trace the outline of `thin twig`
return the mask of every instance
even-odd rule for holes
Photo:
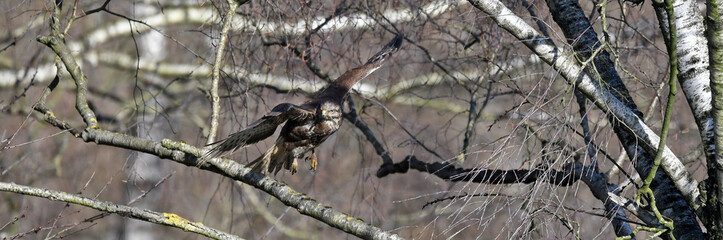
[[[235,0],[228,0],[229,8],[225,16],[225,20],[220,34],[220,38],[216,52],[215,60],[214,62],[212,78],[210,94],[212,109],[209,133],[207,141],[207,145],[214,142],[216,137],[218,126],[218,120],[220,113],[220,99],[218,93],[219,87],[220,73],[223,63],[223,57],[226,45],[228,41],[228,37],[230,30],[230,25],[236,10],[239,5]]]

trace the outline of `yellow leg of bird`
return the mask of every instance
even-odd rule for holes
[[[317,164],[318,166],[317,158],[314,151],[312,150],[311,154],[304,160],[309,161],[310,161],[310,166],[315,172],[317,169]]]
[[[291,166],[290,170],[292,174],[296,173],[298,169],[298,165],[297,160],[298,159],[294,158],[292,163]]]

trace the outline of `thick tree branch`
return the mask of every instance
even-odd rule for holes
[[[347,214],[334,210],[305,195],[294,190],[285,184],[263,175],[250,172],[250,168],[244,166],[231,160],[218,158],[208,161],[211,162],[198,166],[202,169],[217,172],[235,180],[241,181],[257,188],[273,196],[286,205],[294,208],[300,213],[312,217],[333,227],[364,239],[403,239],[397,235],[384,231],[357,218],[352,217]],[[175,153],[183,154],[181,151],[185,152],[184,156],[172,154],[176,158],[170,159],[190,166],[195,166],[199,160],[195,157],[200,155],[200,150],[196,148],[183,143],[175,142],[168,140],[164,140],[162,148]]]
[[[82,117],[86,124],[86,128],[98,128],[97,121],[95,114],[89,107],[87,100],[87,89],[88,81],[77,62],[73,56],[70,50],[65,43],[63,34],[60,30],[60,24],[62,1],[55,1],[57,5],[53,8],[53,12],[50,23],[51,32],[50,36],[44,37],[38,37],[37,40],[51,48],[60,59],[67,70],[74,80],[77,89],[76,96],[76,109]],[[60,72],[60,68],[58,67],[56,72]]]
[[[653,153],[658,147],[659,136],[648,126],[629,108],[608,91],[600,87],[597,82],[590,78],[574,60],[557,52],[555,45],[522,20],[500,2],[495,0],[470,0],[474,6],[490,15],[499,25],[520,40],[551,66],[560,72],[562,76],[579,90],[602,110],[614,115],[628,131],[635,135],[646,150]],[[670,176],[678,190],[682,192],[688,203],[696,209],[700,207],[699,191],[697,187],[697,183],[669,148],[663,146],[665,150],[662,165],[666,173]]]
[[[13,183],[0,182],[0,191],[10,192],[39,197],[55,201],[60,201],[92,208],[105,213],[113,213],[122,216],[176,228],[189,232],[197,233],[210,238],[217,239],[243,239],[239,237],[207,226],[199,222],[192,222],[173,213],[161,213],[129,206],[116,204],[111,202],[97,200],[73,194],[51,190],[20,185]]]
[[[397,235],[384,231],[357,218],[335,210],[305,195],[294,190],[287,185],[265,176],[254,173],[250,173],[250,169],[229,159],[214,159],[204,164],[196,157],[200,155],[200,149],[183,143],[166,140],[161,143],[154,141],[104,130],[88,128],[80,134],[82,139],[87,142],[94,142],[98,144],[122,148],[151,154],[163,159],[168,159],[192,167],[197,166],[201,169],[218,173],[232,179],[240,181],[255,187],[273,196],[286,205],[295,208],[299,213],[312,217],[333,227],[364,239],[403,239]]]
[[[519,183],[528,184],[541,181],[560,186],[568,186],[579,180],[581,176],[568,171],[573,169],[568,169],[564,171],[535,169],[533,170],[510,170],[488,169],[468,169],[458,168],[449,163],[440,162],[428,163],[418,160],[415,156],[411,155],[406,157],[403,161],[389,165],[382,165],[377,173],[377,177],[384,177],[387,175],[395,173],[405,173],[410,169],[432,174],[442,179],[452,181],[472,182],[486,184],[506,184]]]
[[[98,123],[95,114],[88,106],[87,98],[88,80],[81,70],[80,66],[77,63],[70,50],[59,35],[52,35],[48,37],[39,37],[37,40],[51,48],[61,60],[75,82],[77,90],[76,97],[76,108],[86,124],[86,127],[93,128],[98,128]]]
[[[458,168],[449,163],[440,162],[428,163],[418,160],[415,156],[409,155],[402,162],[391,164],[384,164],[377,173],[380,178],[390,174],[399,173],[405,173],[410,169],[431,174],[445,180],[453,181],[472,182],[484,184],[529,184],[537,182],[546,182],[553,185],[565,187],[573,184],[578,180],[582,180],[590,189],[594,196],[605,205],[605,216],[613,221],[616,235],[625,236],[632,234],[632,230],[627,222],[626,214],[622,211],[623,207],[612,200],[610,196],[617,196],[619,187],[608,183],[607,177],[591,167],[586,167],[579,163],[571,163],[564,166],[562,171],[550,169],[544,170],[539,169],[529,170],[471,169]],[[658,225],[655,219],[644,218],[649,225],[654,226]]]
[[[710,216],[715,220],[714,224],[708,224],[716,226],[717,234],[713,235],[718,239],[723,239],[721,232],[723,228],[723,194],[723,0],[707,0],[707,13],[708,41],[710,65],[710,82],[713,95],[713,104],[714,108],[712,116],[715,124],[714,132],[715,162],[709,156],[709,147],[706,141],[706,154],[708,165],[708,173],[709,181],[707,186],[717,186],[716,190],[709,187],[709,195],[716,193],[717,196],[708,200],[710,207],[717,211],[717,215],[711,214]],[[713,226],[708,227],[713,229]]]
[[[689,0],[677,0],[673,3],[675,10],[675,23],[678,27],[676,36],[678,40],[675,46],[679,61],[678,68],[678,79],[680,87],[686,98],[694,117],[700,133],[701,141],[705,144],[706,158],[712,159],[715,153],[713,135],[713,123],[711,94],[711,81],[709,67],[709,56],[708,42],[705,37],[705,28],[702,14],[698,7],[697,1]],[[668,25],[668,17],[665,4],[651,1],[657,16],[663,38],[667,45],[670,40],[670,29]]]

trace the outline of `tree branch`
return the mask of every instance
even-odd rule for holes
[[[201,150],[187,144],[164,139],[163,143],[99,129],[86,128],[79,136],[86,142],[94,142],[100,145],[112,146],[151,154],[163,159],[168,159],[192,167],[197,166],[201,169],[218,173],[229,178],[240,181],[255,187],[273,196],[286,205],[296,209],[299,213],[312,217],[333,227],[364,239],[404,239],[397,235],[380,229],[359,219],[333,209],[299,192],[293,190],[290,186],[260,174],[250,173],[250,169],[229,159],[213,159],[203,164],[198,157]]]
[[[48,37],[39,37],[37,40],[51,48],[64,64],[66,69],[74,80],[77,89],[76,98],[76,109],[82,117],[88,128],[98,128],[98,123],[94,112],[89,108],[87,100],[87,89],[88,81],[69,49],[60,36],[56,35],[52,35]]]
[[[582,177],[568,170],[572,170],[571,165],[564,171],[559,171],[550,169],[546,170],[535,169],[533,170],[510,170],[488,169],[468,169],[458,168],[449,163],[440,162],[428,163],[419,160],[413,155],[409,155],[403,161],[389,165],[385,164],[377,171],[377,177],[384,177],[387,175],[395,173],[405,173],[410,169],[432,174],[442,179],[452,181],[472,182],[486,184],[506,184],[519,183],[528,184],[540,181],[544,181],[554,185],[563,186],[569,186]]]
[[[706,226],[719,236],[723,230],[723,199],[720,197],[723,196],[723,0],[706,0],[708,36],[708,40],[710,67],[710,81],[712,92],[712,102],[714,107],[712,117],[714,121],[714,148],[715,159],[709,158],[709,143],[704,141],[705,145],[708,170],[708,184],[709,196],[716,196],[708,198],[708,203],[712,209],[717,211],[718,215],[710,214],[709,216],[716,221],[710,221],[714,224],[707,224]],[[714,185],[718,189],[712,189]]]
[[[220,35],[220,39],[216,51],[215,60],[213,65],[213,69],[210,93],[210,97],[212,108],[209,133],[207,141],[207,145],[213,143],[215,140],[218,127],[218,120],[220,112],[220,99],[218,93],[219,88],[218,88],[220,76],[220,71],[223,65],[223,57],[226,44],[228,41],[228,36],[231,22],[236,10],[240,4],[234,0],[227,0],[229,7],[226,13],[225,18]]]
[[[659,136],[637,116],[634,112],[608,91],[600,86],[589,75],[584,73],[575,60],[558,52],[553,42],[540,34],[500,2],[495,0],[469,0],[474,6],[490,15],[495,22],[513,35],[537,54],[544,61],[560,72],[565,79],[579,90],[598,107],[603,111],[611,114],[623,124],[625,130],[637,137],[643,147],[649,152],[654,152],[658,147]],[[662,166],[677,188],[683,195],[690,206],[694,209],[700,209],[701,204],[700,195],[697,182],[681,163],[669,148],[664,145],[664,152]]]
[[[217,239],[242,239],[240,237],[206,226],[199,222],[192,222],[173,213],[163,213],[155,212],[150,210],[121,205],[106,201],[95,200],[90,198],[58,191],[19,185],[12,183],[0,182],[0,191],[10,192],[50,199],[49,200],[66,202],[91,208],[104,212],[117,214],[122,216],[176,228],[189,232],[197,233],[210,238]]]

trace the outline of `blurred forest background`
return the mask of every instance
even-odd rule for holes
[[[403,47],[386,65],[355,86],[345,103],[343,127],[316,150],[320,166],[315,172],[302,162],[298,174],[284,172],[272,177],[322,204],[407,239],[610,239],[617,235],[606,200],[595,196],[589,184],[572,175],[571,163],[594,166],[618,195],[633,199],[641,180],[605,112],[586,100],[553,68],[481,10],[468,1],[380,1],[376,0],[290,1],[247,1],[227,15],[231,6],[226,0],[152,0],[64,1],[61,9],[54,6],[56,1],[3,1],[0,9],[0,182],[43,188],[178,216],[247,239],[354,239],[352,235],[298,212],[267,193],[218,173],[195,167],[195,159],[180,163],[143,150],[97,142],[83,134],[91,125],[76,106],[79,89],[56,52],[37,38],[60,35],[87,80],[87,107],[96,115],[97,129],[159,142],[168,140],[203,148],[211,132],[214,68],[222,35],[227,37],[217,82],[220,109],[216,139],[222,139],[262,116],[280,102],[300,103],[347,70],[362,64],[398,33],[406,34]],[[652,130],[660,131],[667,98],[668,54],[652,2],[580,1],[577,8],[603,43],[616,70]],[[0,238],[141,239],[198,239],[198,234],[71,204],[10,192],[0,193]],[[697,181],[707,177],[699,127],[686,101],[680,93],[669,129],[668,145]],[[504,0],[505,6],[556,43],[561,55],[573,56],[571,43],[550,14],[549,2],[534,0]],[[257,157],[274,143],[275,136],[227,156],[242,165]],[[473,180],[482,170],[500,170],[506,177]],[[627,212],[631,227],[650,225]],[[62,71],[51,93],[58,68]],[[53,118],[69,125],[52,125]]]

